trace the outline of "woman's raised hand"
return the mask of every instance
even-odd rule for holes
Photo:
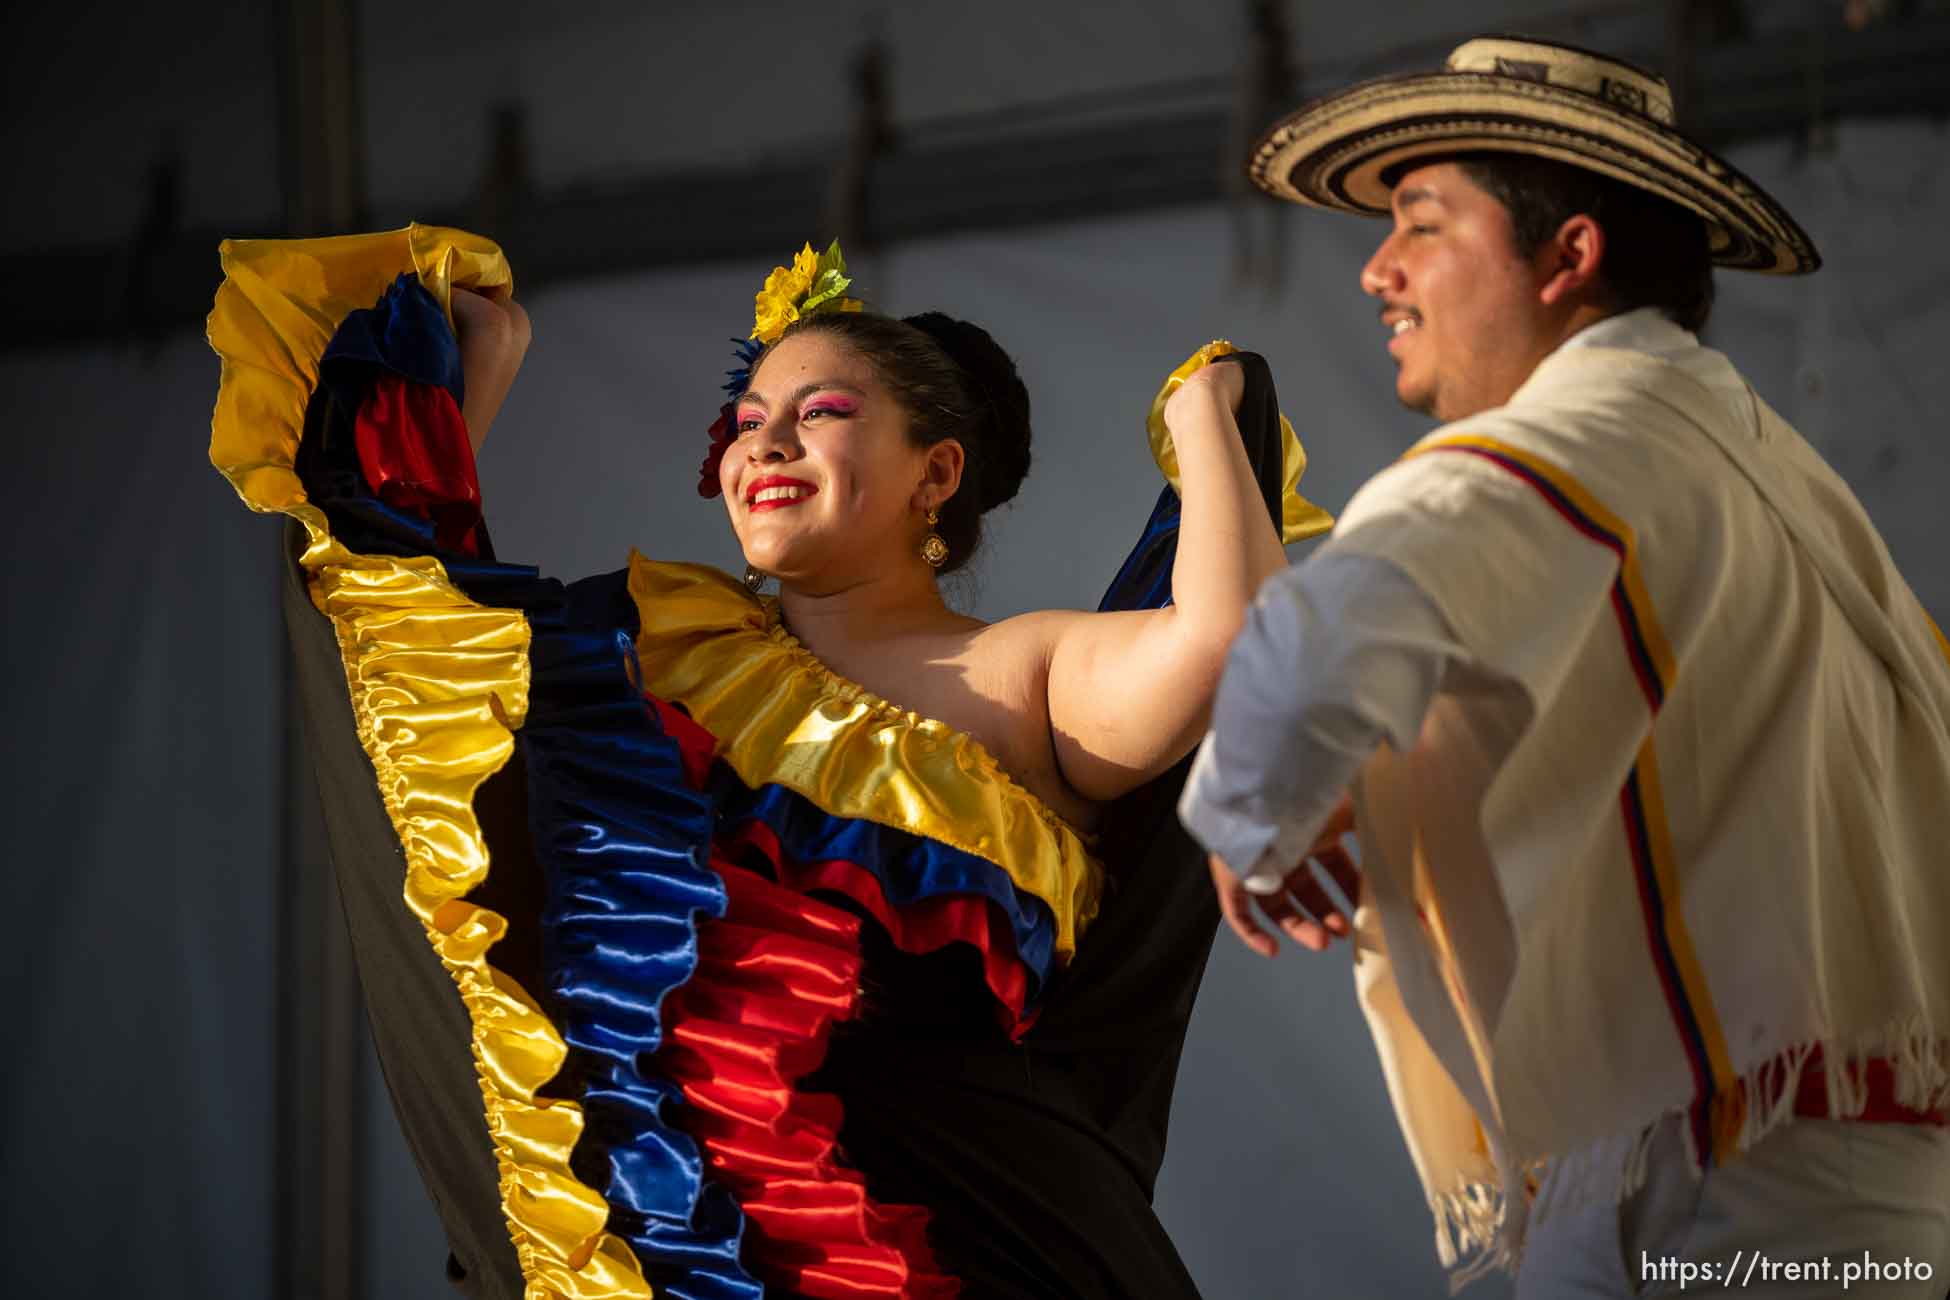
[[[1167,428],[1175,432],[1182,427],[1188,418],[1197,418],[1193,411],[1211,410],[1209,403],[1216,403],[1227,411],[1236,415],[1244,394],[1244,371],[1240,364],[1220,358],[1205,365],[1185,378],[1167,400],[1163,413]]]
[[[511,389],[531,340],[532,331],[528,314],[505,288],[489,295],[455,287],[451,295],[452,313],[463,373],[465,391],[462,412],[474,450],[478,452],[488,430]]]
[[[1066,622],[1051,652],[1049,684],[1050,724],[1063,777],[1078,794],[1100,802],[1116,798],[1170,767],[1196,744],[1208,725],[1213,698],[1230,647],[1263,580],[1285,565],[1285,556],[1237,427],[1235,413],[1245,394],[1243,363],[1222,359],[1191,373],[1169,396],[1163,413],[1178,463],[1182,511],[1169,605],[1159,609],[1079,615]]]

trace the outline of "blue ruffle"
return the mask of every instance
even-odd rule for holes
[[[682,1101],[679,1087],[638,1069],[663,1043],[662,1000],[696,970],[698,918],[725,912],[724,885],[707,858],[715,818],[711,798],[687,785],[679,750],[634,687],[634,609],[620,572],[568,586],[534,580],[524,600],[503,589],[495,597],[524,609],[532,630],[529,716],[518,735],[528,770],[532,846],[548,883],[541,923],[548,1009],[576,1056],[564,1073],[583,1103],[589,1126],[575,1156],[578,1170],[601,1166],[599,1185],[611,1208],[609,1229],[629,1242],[657,1292],[700,1300],[756,1300],[764,1290],[738,1263],[743,1217],[730,1193],[706,1184],[698,1146],[667,1121],[665,1106]]]
[[[748,790],[725,763],[714,764],[711,786],[723,823],[733,828],[758,820],[778,837],[783,852],[802,864],[845,859],[867,870],[876,878],[889,904],[897,908],[945,894],[976,895],[988,899],[1009,919],[1018,957],[1030,975],[1029,1003],[1048,980],[1054,960],[1055,926],[1052,911],[1042,899],[1016,889],[1006,871],[987,860],[933,840],[877,823],[832,816],[793,790],[775,784]]]
[[[322,356],[323,367],[335,362],[363,363],[389,369],[409,381],[446,388],[457,406],[464,406],[464,375],[458,349],[442,308],[412,272],[406,272],[397,277],[374,308],[350,312],[341,323]]]
[[[533,851],[547,884],[540,925],[545,985],[537,991],[571,1051],[550,1092],[580,1101],[587,1125],[573,1157],[575,1168],[610,1204],[609,1229],[629,1243],[655,1290],[681,1300],[759,1300],[764,1288],[738,1263],[744,1217],[731,1194],[706,1182],[696,1142],[668,1122],[666,1107],[683,1102],[676,1083],[642,1074],[637,1064],[662,1043],[662,999],[690,978],[698,961],[697,919],[724,913],[723,883],[707,862],[714,817],[710,796],[690,789],[679,752],[637,690],[633,643],[636,615],[621,572],[565,586],[526,567],[469,559],[439,549],[429,520],[381,503],[365,488],[351,428],[376,366],[427,383],[458,372],[458,352],[438,306],[416,281],[403,276],[371,311],[353,313],[328,350],[299,466],[310,498],[328,513],[335,535],[355,550],[399,555],[438,554],[455,584],[483,605],[523,610],[530,624],[531,707],[517,738],[526,766]]]
[[[354,422],[378,372],[391,371],[412,382],[445,387],[459,406],[463,389],[457,344],[437,303],[411,274],[402,274],[372,308],[350,313],[326,348],[295,464],[309,499],[328,513],[335,537],[358,554],[438,555],[456,582],[482,562],[441,547],[431,516],[386,504],[369,490],[357,456]],[[483,524],[476,532],[487,571],[533,579],[539,572],[531,566],[500,566],[492,563],[492,547]]]

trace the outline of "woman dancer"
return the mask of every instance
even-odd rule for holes
[[[261,403],[238,399],[253,346],[221,294],[211,336],[228,363],[212,453],[249,499],[300,519],[312,601],[333,617],[360,733],[407,860],[407,896],[467,1004],[518,1286],[566,1295],[631,1294],[646,1281],[674,1295],[814,1295],[1171,1296],[1194,1290],[1149,1207],[1179,1047],[1215,920],[1198,860],[1171,823],[1172,769],[1199,736],[1226,648],[1260,579],[1284,562],[1279,543],[1326,526],[1291,490],[1302,462],[1257,359],[1207,366],[1224,348],[1202,349],[1160,394],[1153,448],[1175,484],[1100,613],[1038,612],[988,626],[948,608],[935,579],[974,551],[982,513],[1013,496],[1029,463],[1028,399],[1009,359],[981,329],[934,313],[902,321],[858,311],[836,248],[777,269],[758,298],[756,341],[713,436],[701,491],[722,495],[754,578],[777,578],[775,601],[707,569],[634,560],[628,573],[564,588],[488,558],[469,455],[514,379],[527,338],[497,253],[463,237],[416,228],[386,247],[228,246],[230,305],[279,331],[285,284],[383,287],[387,271],[406,270],[371,309],[304,301],[304,318],[341,321],[322,349],[284,499],[250,478],[272,458],[227,456]],[[479,1279],[502,1274],[490,1250],[465,1263]],[[526,798],[526,827],[505,813],[501,790]]]

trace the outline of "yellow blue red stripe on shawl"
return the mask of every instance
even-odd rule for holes
[[[1731,1065],[1723,1031],[1681,909],[1675,856],[1650,722],[1636,761],[1619,793],[1621,821],[1634,869],[1650,951],[1678,1034],[1694,1077],[1695,1091],[1691,1115],[1695,1148],[1705,1164],[1724,1159],[1734,1148],[1747,1104]],[[1407,455],[1463,454],[1489,461],[1531,487],[1579,534],[1614,553],[1619,567],[1609,596],[1625,649],[1652,718],[1657,716],[1677,675],[1677,665],[1644,581],[1636,536],[1630,527],[1565,470],[1532,453],[1499,440],[1471,435],[1455,435],[1426,441]]]

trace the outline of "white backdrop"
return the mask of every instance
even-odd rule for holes
[[[106,349],[0,361],[5,470],[0,476],[6,634],[0,641],[7,746],[4,790],[6,906],[0,910],[0,983],[6,1007],[0,1088],[0,1295],[261,1297],[271,1266],[275,1040],[275,870],[280,846],[281,628],[275,617],[278,572],[272,535],[246,514],[204,457],[215,369],[201,339],[177,338],[153,353]]]
[[[269,1248],[271,988],[277,631],[269,522],[249,519],[203,460],[216,363],[197,342],[183,338],[148,357],[102,349],[0,359],[0,404],[9,432],[0,496],[7,548],[8,816],[19,831],[0,937],[18,1002],[0,1111],[7,1293],[48,1293],[50,1279],[75,1278],[77,1295],[122,1295],[128,1259],[142,1262],[145,1295],[261,1298]],[[1304,488],[1330,510],[1427,427],[1395,406],[1384,337],[1354,278],[1380,228],[1349,218],[1289,212],[1289,279],[1276,295],[1228,286],[1230,224],[1223,209],[1200,206],[1137,218],[920,243],[858,262],[862,287],[891,311],[943,308],[987,324],[1018,357],[1034,398],[1037,463],[1019,500],[993,518],[990,550],[959,599],[989,618],[1045,605],[1092,605],[1140,526],[1158,485],[1141,437],[1142,414],[1160,377],[1202,341],[1221,335],[1266,353],[1313,461]],[[1424,1212],[1353,1000],[1346,958],[1291,953],[1268,965],[1221,936],[1186,1053],[1158,1207],[1206,1294],[1217,1297],[1442,1295]],[[1950,255],[1942,246],[1947,136],[1931,123],[1845,127],[1825,150],[1767,143],[1737,157],[1810,226],[1830,266],[1798,283],[1726,275],[1711,336],[1856,485],[1926,605],[1950,615],[1950,453],[1933,407],[1950,332]],[[693,493],[718,380],[766,265],[753,262],[562,286],[527,297],[538,331],[528,367],[481,460],[499,550],[569,577],[619,565],[632,544],[655,556],[737,564],[718,506]],[[365,1199],[369,1294],[377,1300],[440,1295],[443,1249],[409,1163],[381,1105]]]

